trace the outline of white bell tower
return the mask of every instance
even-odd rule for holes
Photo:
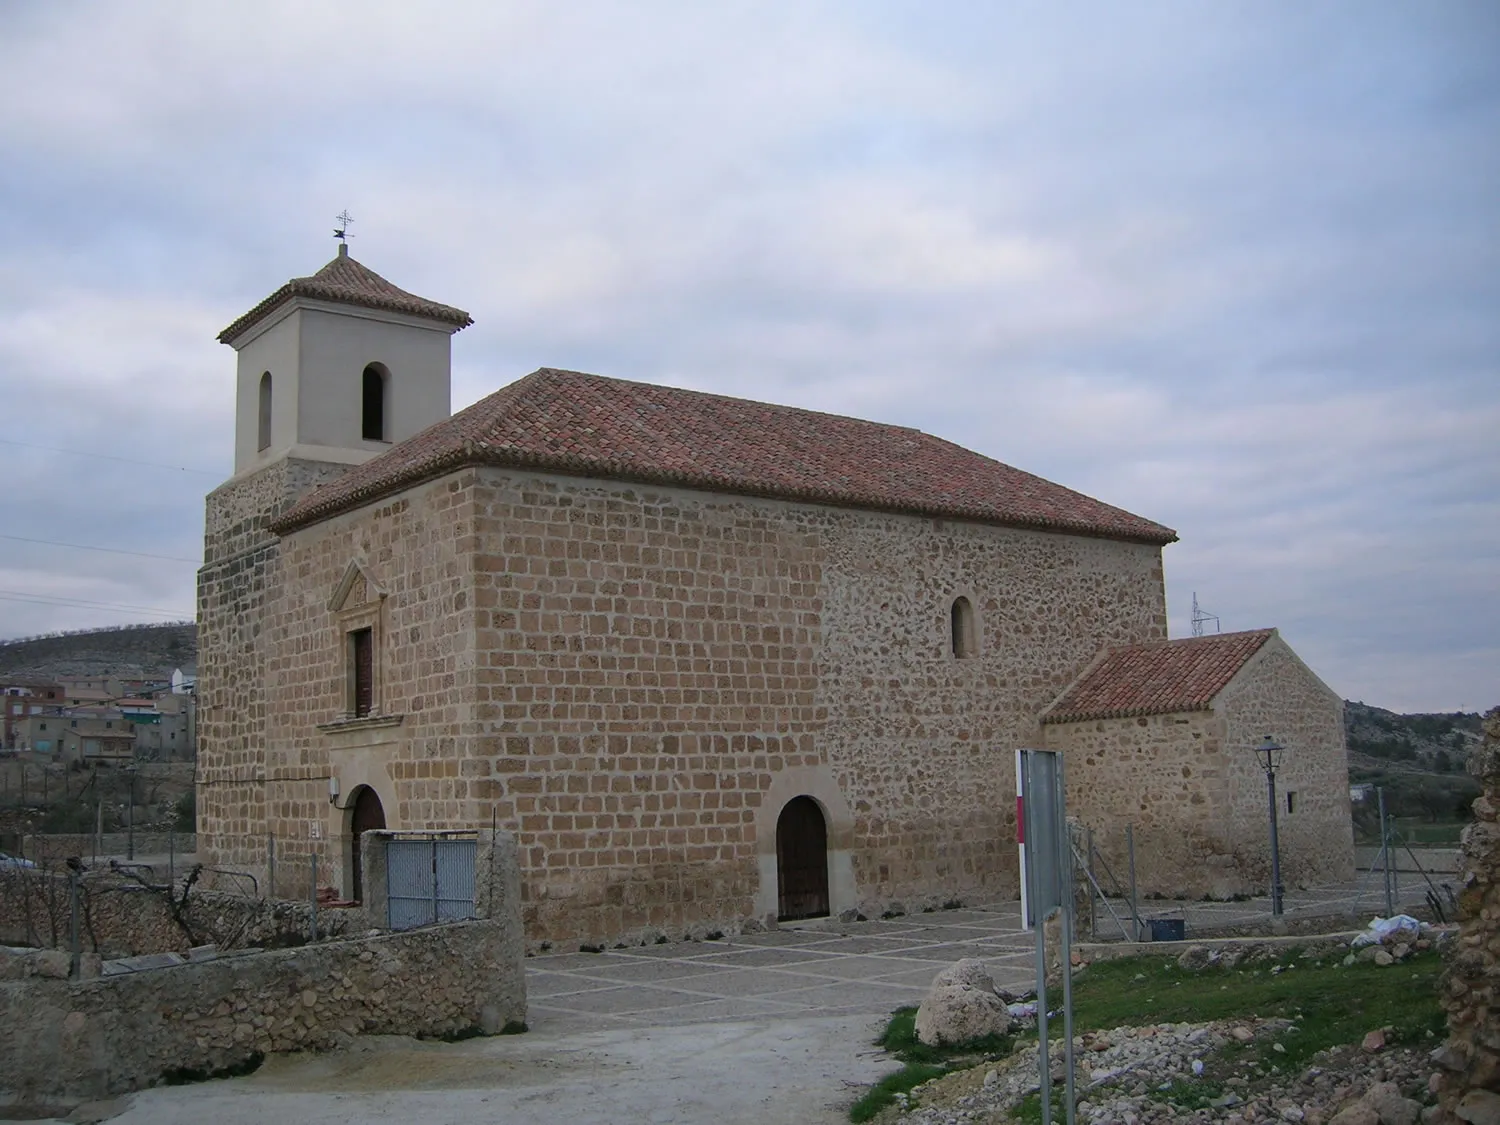
[[[292,279],[218,335],[238,353],[234,475],[255,471],[281,458],[350,465],[365,461],[451,414],[451,336],[473,322],[466,312],[405,292],[351,258],[341,230],[338,256],[312,276]]]

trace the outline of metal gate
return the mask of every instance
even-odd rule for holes
[[[475,916],[475,868],[477,839],[435,836],[427,838],[391,838],[387,846],[388,928],[399,931],[436,923],[469,919]]]

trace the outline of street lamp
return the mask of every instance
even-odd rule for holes
[[[1283,889],[1279,862],[1277,797],[1276,792],[1276,774],[1284,749],[1268,733],[1254,750],[1267,778],[1269,806],[1270,845],[1272,886],[1271,891],[1273,917],[1283,914]]]

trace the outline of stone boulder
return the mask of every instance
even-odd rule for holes
[[[918,1010],[915,1026],[919,1041],[930,1046],[957,1046],[993,1035],[1005,1034],[1010,1028],[1010,1017],[1006,1005],[996,992],[993,979],[978,959],[965,959],[939,972]]]

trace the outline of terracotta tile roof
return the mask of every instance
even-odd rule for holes
[[[291,279],[220,333],[217,340],[228,344],[290,299],[300,297],[401,313],[457,325],[460,330],[474,322],[467,312],[420,297],[400,289],[354,259],[341,247],[339,255],[312,276]]]
[[[1107,650],[1043,713],[1043,723],[1057,723],[1209,709],[1214,698],[1275,633],[1274,628],[1117,647]]]
[[[544,368],[506,387],[312,492],[276,521],[279,532],[301,526],[464,465],[487,464],[851,507],[923,514],[1161,544],[1176,540],[1170,529],[914,429],[699,392]]]

